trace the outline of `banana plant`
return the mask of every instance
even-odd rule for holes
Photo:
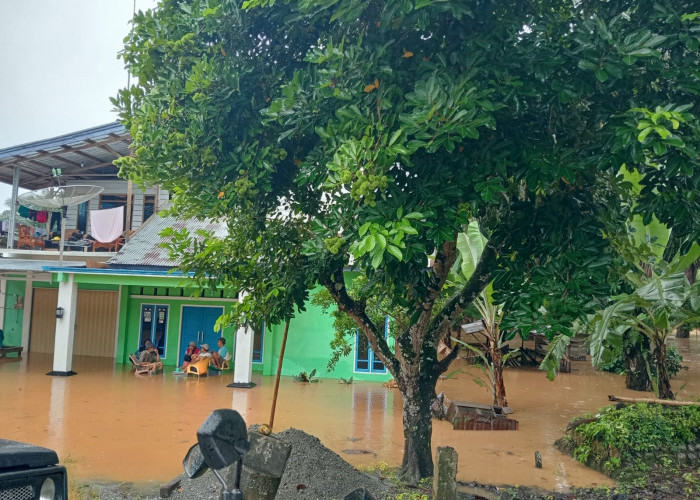
[[[452,337],[452,341],[473,352],[482,360],[485,371],[488,373],[494,405],[501,406],[507,406],[506,392],[503,376],[503,369],[507,361],[517,350],[503,354],[503,335],[500,329],[500,324],[504,314],[502,305],[493,303],[493,284],[489,284],[477,297],[473,304],[482,319],[484,327],[481,333],[485,339],[485,350]],[[481,233],[477,223],[473,222],[468,225],[465,232],[458,234],[457,245],[459,256],[450,279],[457,283],[465,283],[472,274],[480,258],[487,240]]]
[[[617,342],[625,331],[632,329],[648,337],[652,348],[652,359],[657,371],[652,380],[652,386],[655,393],[660,399],[674,399],[667,367],[665,340],[674,330],[693,318],[700,305],[697,287],[690,285],[683,271],[678,269],[682,264],[676,259],[667,268],[665,274],[659,275],[652,271],[651,276],[635,274],[630,280],[638,285],[632,293],[622,294],[612,298],[612,304],[595,314],[589,324],[591,336],[591,352],[593,365],[602,363],[606,344],[612,340]],[[689,304],[691,310],[686,309]]]

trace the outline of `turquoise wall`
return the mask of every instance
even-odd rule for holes
[[[5,338],[4,345],[20,346],[21,341],[23,322],[24,307],[18,309],[14,308],[18,297],[21,297],[22,304],[27,303],[24,297],[25,293],[25,280],[7,280],[5,302],[4,306],[5,310],[4,324],[3,329]]]

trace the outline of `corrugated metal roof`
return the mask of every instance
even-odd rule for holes
[[[4,258],[0,258],[0,273],[13,272],[40,272],[44,271],[46,267],[53,267],[61,271],[68,271],[72,268],[86,268],[86,262],[79,262],[71,261],[62,268],[56,268],[57,261],[47,260],[16,259]]]
[[[62,180],[69,182],[94,179],[107,180],[118,179],[117,175],[118,169],[112,164],[115,159],[130,154],[131,137],[122,124],[115,122],[52,138],[11,147],[0,150],[0,182],[12,184],[15,164],[20,166],[20,187],[31,190],[53,185],[52,168],[62,169]]]
[[[159,215],[154,215],[145,224],[141,226],[128,243],[122,247],[118,253],[107,262],[111,268],[154,269],[171,269],[178,266],[179,261],[170,259],[167,250],[158,246],[165,240],[158,234],[164,229],[168,228],[181,229],[185,228],[192,232],[202,229],[214,233],[215,236],[223,237],[227,234],[225,224],[209,220],[198,220],[194,219],[182,220],[176,217],[163,217]]]

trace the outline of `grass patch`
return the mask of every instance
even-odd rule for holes
[[[365,466],[357,466],[358,470],[367,474],[391,481],[394,485],[391,495],[394,495],[394,500],[430,500],[432,488],[432,478],[425,478],[421,480],[418,486],[411,486],[402,481],[398,476],[399,468],[391,466],[383,461],[373,464]]]

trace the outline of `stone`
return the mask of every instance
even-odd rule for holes
[[[249,431],[248,436],[251,445],[250,450],[243,456],[241,471],[241,490],[246,500],[274,500],[291,451],[291,445],[275,437],[262,435],[256,431]],[[235,483],[235,464],[229,468],[226,476],[230,487]]]
[[[265,436],[257,432],[249,432],[248,437],[251,445],[250,449],[243,459],[243,466],[252,470],[281,478],[284,472],[287,460],[291,452],[291,445],[271,436]]]
[[[440,500],[457,500],[457,485],[456,480],[458,457],[456,450],[451,447],[437,447],[437,453],[436,468],[433,480],[433,498]]]
[[[177,477],[172,480],[166,484],[160,487],[160,498],[169,498],[172,493],[180,484],[181,478]]]
[[[535,454],[535,467],[541,469],[542,467],[542,458],[541,453],[540,451],[536,451]]]
[[[345,496],[343,500],[376,500],[374,496],[363,487],[352,491],[352,492]]]

